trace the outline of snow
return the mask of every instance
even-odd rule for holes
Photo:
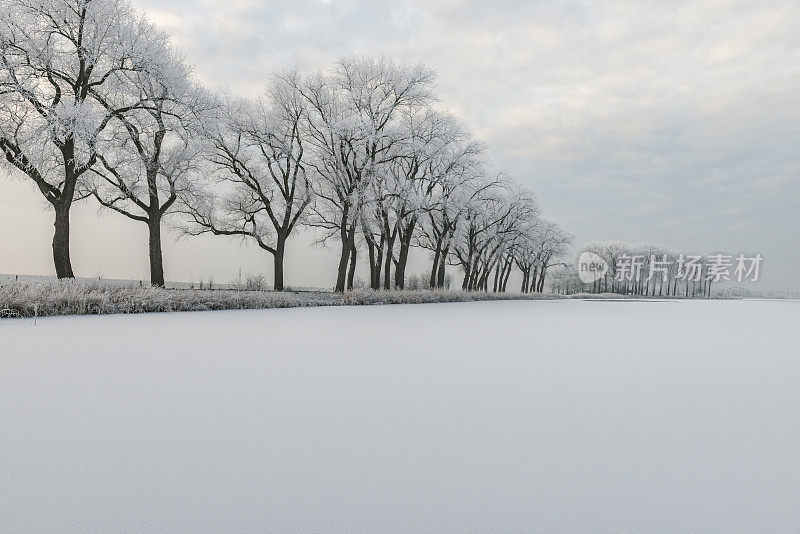
[[[4,532],[488,532],[797,531],[800,527],[800,362],[796,329],[800,321],[800,303],[785,301],[572,301],[564,300],[229,311],[128,316],[64,317],[0,321],[0,529]]]

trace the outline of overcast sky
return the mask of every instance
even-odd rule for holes
[[[305,70],[327,67],[341,54],[386,55],[409,63],[422,62],[438,71],[438,90],[444,106],[460,116],[487,145],[494,166],[529,184],[539,197],[544,211],[576,236],[576,242],[611,239],[659,242],[681,252],[762,252],[764,285],[773,288],[797,287],[800,262],[800,3],[796,1],[607,2],[315,1],[270,2],[243,0],[135,0],[134,4],[172,35],[207,84],[245,95],[258,95],[269,73],[294,64]],[[146,227],[109,213],[99,217],[90,202],[74,211],[73,259],[77,275],[147,279]],[[51,216],[43,212],[40,197],[27,183],[0,178],[0,272],[53,273],[50,256]],[[218,237],[165,243],[166,278],[189,280],[212,274],[218,282],[230,280],[238,270],[271,272],[269,256]],[[309,248],[307,235],[290,246],[287,283],[328,286],[334,278],[336,253]],[[425,255],[418,255],[411,270],[425,270]]]

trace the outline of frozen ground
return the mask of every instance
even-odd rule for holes
[[[0,530],[7,532],[794,532],[800,530],[800,302],[767,301],[678,301],[650,302],[532,301],[188,313],[133,316],[68,317],[0,322]]]

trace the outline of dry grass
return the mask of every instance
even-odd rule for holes
[[[321,306],[338,304],[337,299],[325,294],[296,294],[275,292],[222,290],[216,291],[182,290],[106,284],[98,282],[72,281],[13,283],[0,287],[0,310],[5,310],[5,315],[12,316],[17,314],[22,317],[68,315],[132,313],[242,309],[279,308],[303,306]]]
[[[503,294],[438,290],[390,291],[357,290],[342,294],[319,292],[290,292],[215,290],[182,290],[114,284],[92,281],[69,280],[48,282],[13,282],[0,287],[0,317],[21,317],[100,314],[124,314],[158,312],[281,308],[319,306],[398,304],[461,302],[484,300],[538,300],[562,298],[554,295],[507,293]]]

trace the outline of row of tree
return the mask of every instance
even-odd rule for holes
[[[584,282],[581,278],[579,270],[582,266],[579,258],[576,267],[572,265],[561,265],[551,273],[551,288],[553,292],[564,294],[587,293],[610,293],[649,296],[698,297],[710,297],[712,284],[711,267],[708,257],[678,254],[661,245],[648,243],[630,243],[619,241],[590,242],[583,246],[581,251],[595,254],[605,262],[606,268],[602,276],[591,282]]]
[[[522,291],[543,291],[546,272],[566,251],[570,237],[554,222],[541,216],[532,193],[506,176],[490,174],[482,145],[451,115],[441,110],[433,90],[435,72],[420,66],[406,66],[387,59],[342,58],[328,71],[306,74],[289,70],[274,74],[261,99],[245,99],[206,90],[195,81],[190,64],[171,47],[168,36],[144,19],[125,0],[6,0],[0,9],[0,146],[7,162],[36,185],[55,212],[53,255],[58,278],[74,277],[69,250],[69,219],[72,203],[91,196],[103,206],[148,226],[151,283],[164,285],[161,236],[164,217],[174,214],[174,224],[186,233],[236,236],[251,240],[274,257],[274,289],[283,290],[286,242],[301,227],[317,228],[322,240],[339,244],[336,291],[351,289],[358,260],[366,255],[371,288],[403,288],[410,247],[427,249],[433,258],[428,286],[444,287],[446,265],[459,266],[464,274],[462,289],[505,291],[513,267],[522,271]]]

